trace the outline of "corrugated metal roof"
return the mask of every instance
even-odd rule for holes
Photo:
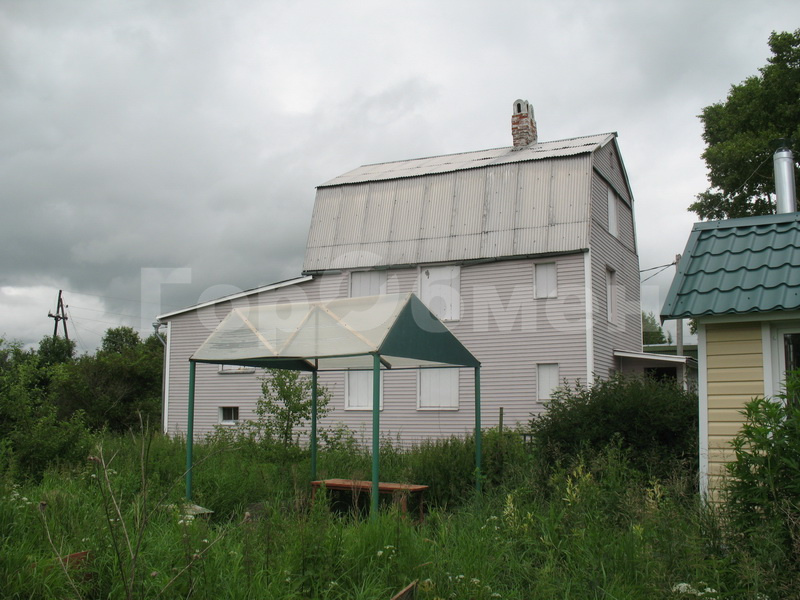
[[[496,165],[568,156],[591,152],[604,145],[616,137],[616,133],[600,134],[555,141],[537,143],[518,150],[509,147],[391,162],[365,165],[323,183],[318,187],[323,187],[417,176],[479,168]]]
[[[800,212],[699,223],[695,224],[670,289],[661,314],[662,319],[800,309]]]
[[[363,268],[571,252],[588,248],[593,154],[578,151],[572,145],[573,155],[548,155],[554,160],[528,160],[487,163],[482,167],[427,173],[427,177],[378,178],[348,185],[322,186],[318,189],[306,251],[303,271],[307,273],[332,269]],[[594,136],[592,146],[587,143],[583,148],[597,148],[601,136]]]

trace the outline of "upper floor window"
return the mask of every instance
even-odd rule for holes
[[[610,234],[616,237],[618,236],[618,202],[617,195],[610,186],[608,189],[608,230]]]
[[[350,297],[359,297],[386,294],[387,284],[387,271],[355,271],[350,273]]]
[[[617,275],[616,271],[610,268],[606,268],[606,289],[607,311],[607,320],[612,323],[617,323]]]
[[[557,274],[556,263],[538,263],[534,265],[534,298],[553,298],[557,297]]]
[[[455,265],[446,266],[422,267],[420,274],[420,298],[436,317],[443,321],[460,321],[460,267]]]

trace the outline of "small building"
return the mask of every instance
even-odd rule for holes
[[[318,186],[301,277],[162,315],[157,318],[169,328],[164,398],[164,430],[172,434],[185,433],[188,359],[232,308],[269,304],[322,301],[337,298],[413,292],[473,352],[482,365],[482,401],[485,426],[495,426],[502,408],[505,424],[524,423],[544,409],[553,389],[565,381],[589,383],[624,368],[628,352],[643,360],[639,275],[632,193],[614,132],[540,143],[531,105],[519,99],[512,106],[512,147],[360,166]],[[382,379],[382,432],[403,443],[467,433],[473,428],[472,410],[473,381],[470,375],[453,370],[425,369],[419,372],[387,372]],[[260,372],[250,368],[198,365],[195,431],[201,435],[217,427],[252,418],[260,392]],[[319,381],[333,393],[332,411],[326,424],[341,423],[355,432],[369,433],[371,407],[371,373],[322,373]]]
[[[696,223],[692,231],[661,313],[661,319],[695,318],[697,323],[699,384],[700,481],[703,494],[720,489],[725,472],[725,464],[733,458],[731,441],[739,431],[744,418],[742,412],[746,403],[757,396],[770,397],[781,392],[786,372],[800,367],[800,214],[793,211],[782,214]]]

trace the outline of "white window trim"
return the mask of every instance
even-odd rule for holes
[[[366,372],[372,372],[365,370],[353,370],[351,371],[345,371],[345,381],[344,385],[345,403],[344,401],[346,411],[364,412],[372,412],[373,408],[372,404],[373,400],[372,398],[369,407],[351,406],[349,404],[350,397],[349,392],[349,376],[350,372],[357,372],[361,373]],[[381,371],[380,382],[380,406],[379,411],[384,411],[384,386],[385,374]]]
[[[534,263],[533,268],[533,283],[534,299],[539,299],[558,298],[558,269],[557,262],[554,261],[550,262],[546,262]],[[537,270],[541,267],[548,266],[552,265],[555,275],[555,286],[553,295],[540,295],[537,283]]]
[[[608,186],[608,232],[613,236],[619,238],[619,209],[618,196],[611,186]]]
[[[789,324],[791,323],[771,323],[762,323],[762,342],[764,358],[764,390],[765,396],[774,398],[779,394],[783,393],[785,380],[785,358],[783,340],[784,334],[795,333],[800,333],[800,323]]]
[[[220,406],[218,409],[218,423],[221,425],[236,425],[242,420],[239,418],[235,420],[227,420],[223,419],[224,409],[231,409],[235,408],[237,410],[237,414],[240,418],[240,414],[239,406]]]
[[[425,303],[422,291],[423,271],[427,269],[434,269],[444,267],[456,267],[458,274],[458,284],[456,292],[458,304],[457,309],[457,315],[452,318],[446,318],[436,317],[443,322],[457,322],[461,321],[462,304],[461,297],[461,288],[462,270],[461,265],[419,265],[417,271],[417,290],[419,298]]]
[[[360,295],[356,296],[353,295],[353,277],[358,273],[375,273],[382,274],[383,278],[377,295],[384,295],[387,293],[388,285],[388,271],[380,271],[364,269],[350,271],[348,274],[348,296],[352,298],[355,297],[360,297]],[[374,295],[373,293],[368,295]]]
[[[560,363],[550,362],[541,362],[536,364],[536,391],[537,401],[542,401],[546,402],[552,399],[552,391],[558,388],[560,384],[561,378],[561,370]],[[555,365],[556,369],[558,372],[557,382],[555,386],[550,390],[550,394],[546,397],[540,397],[540,391],[539,367],[545,365],[551,366]]]
[[[218,369],[218,373],[226,375],[245,374],[250,373],[254,373],[257,369],[254,367],[242,366],[238,365],[224,364],[220,364]]]
[[[454,368],[457,374],[456,381],[456,405],[454,406],[443,407],[435,406],[421,406],[422,376],[422,372],[427,369],[417,369],[417,411],[426,412],[434,411],[435,412],[443,411],[450,412],[456,412],[460,410],[460,394],[461,390],[460,385],[460,369]]]
[[[618,321],[618,299],[618,280],[617,271],[609,266],[606,266],[605,274],[606,284],[606,295],[607,321],[615,325]]]

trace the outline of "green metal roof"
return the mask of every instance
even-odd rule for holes
[[[694,226],[661,312],[662,320],[709,315],[734,314],[800,309],[800,212],[697,223]]]

